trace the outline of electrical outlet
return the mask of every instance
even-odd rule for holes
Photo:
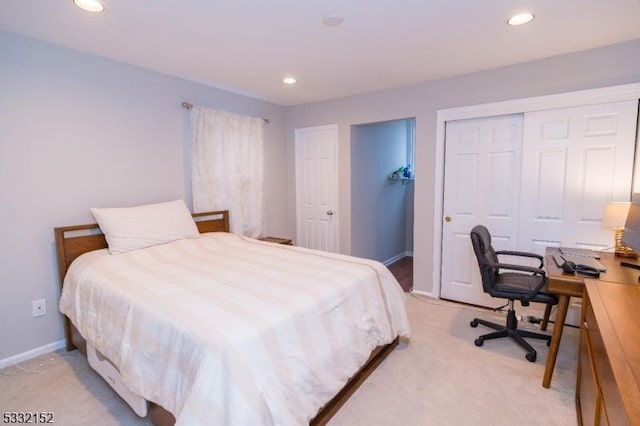
[[[32,301],[32,315],[34,318],[42,316],[46,314],[46,299],[40,299]]]

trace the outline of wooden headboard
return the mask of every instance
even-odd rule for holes
[[[97,224],[92,224],[78,225],[54,228],[57,258],[61,288],[68,268],[73,261],[79,256],[87,252],[107,248],[107,243],[104,235]],[[215,232],[229,232],[229,213],[227,209],[223,211],[219,211],[196,213],[192,214],[195,222],[200,233]]]
[[[98,224],[92,224],[78,225],[54,228],[55,239],[60,285],[61,290],[68,268],[77,257],[87,252],[107,248],[107,242]],[[229,210],[219,211],[196,213],[192,214],[197,227],[200,233],[215,232],[229,232]],[[67,351],[77,347],[81,349],[72,335],[72,325],[65,315],[65,334]]]

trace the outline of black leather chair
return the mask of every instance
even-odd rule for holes
[[[527,351],[526,358],[531,362],[535,362],[537,354],[534,348],[524,340],[524,337],[547,340],[548,347],[552,336],[519,329],[514,307],[514,301],[519,300],[523,306],[528,306],[530,302],[538,302],[547,304],[541,326],[542,330],[546,329],[552,305],[557,304],[557,298],[547,292],[547,278],[543,267],[543,257],[538,254],[515,251],[495,251],[491,244],[491,236],[486,226],[478,225],[472,229],[470,235],[474,251],[479,265],[484,293],[489,293],[492,297],[508,299],[508,310],[506,326],[476,318],[469,323],[473,327],[482,324],[497,331],[480,336],[475,341],[476,346],[482,346],[485,340],[507,337],[511,338]],[[538,267],[500,263],[499,258],[502,255],[533,258],[539,261]]]

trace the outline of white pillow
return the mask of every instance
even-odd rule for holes
[[[190,212],[182,199],[169,202],[126,208],[90,208],[102,231],[105,235],[110,253],[115,254],[166,243],[183,238],[191,238],[199,236],[199,232]]]

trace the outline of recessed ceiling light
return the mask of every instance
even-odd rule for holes
[[[283,83],[290,85],[292,85],[296,83],[296,79],[292,77],[287,77],[283,79]]]
[[[336,14],[327,14],[329,15],[325,15],[322,19],[322,22],[327,26],[331,26],[331,27],[340,25],[343,22],[344,18],[343,16]]]
[[[531,13],[527,12],[523,13],[517,14],[511,17],[507,22],[509,25],[514,26],[522,25],[527,23],[533,20],[535,16]]]
[[[100,1],[96,0],[73,0],[74,5],[86,11],[94,13],[104,12],[104,5]]]

